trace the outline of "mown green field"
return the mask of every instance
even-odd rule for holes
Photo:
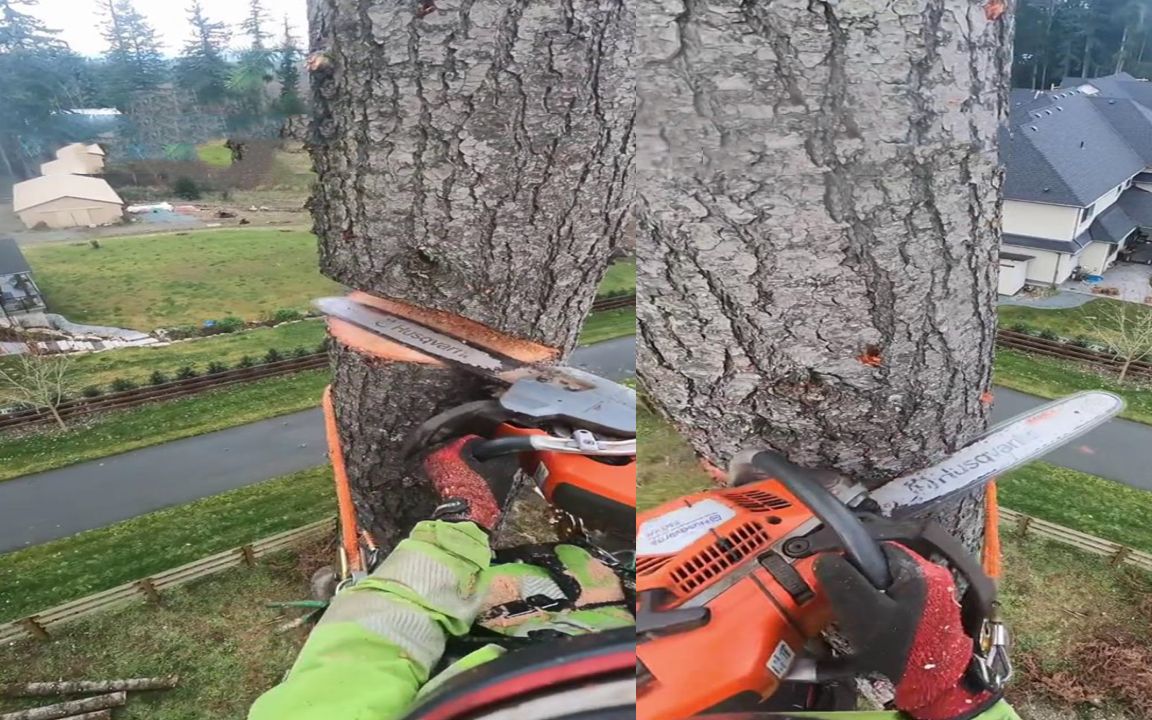
[[[86,244],[38,244],[23,249],[51,309],[75,322],[117,326],[145,331],[180,325],[196,325],[234,315],[250,321],[280,309],[306,310],[312,298],[341,292],[338,285],[319,274],[315,237],[304,230],[222,229],[172,234],[102,239],[98,250]]]

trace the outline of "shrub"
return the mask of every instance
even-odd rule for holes
[[[316,346],[315,351],[317,353],[324,353],[328,352],[328,342],[327,337]]]
[[[172,192],[176,197],[187,200],[196,200],[201,198],[202,194],[201,188],[192,178],[186,177],[180,177],[172,184]]]
[[[104,394],[102,388],[98,386],[86,386],[81,392],[81,396],[88,399],[99,397]]]
[[[98,239],[93,238],[89,240],[89,244],[92,249],[101,249],[101,244]]]
[[[198,336],[202,334],[202,329],[194,325],[182,325],[169,328],[164,332],[171,339],[184,339]]]
[[[237,363],[237,368],[249,368],[254,367],[256,363],[254,358],[250,356],[246,355],[241,357]]]
[[[228,316],[216,322],[214,327],[217,332],[222,333],[230,333],[245,329],[245,323],[243,319],[235,316]]]
[[[1084,348],[1090,348],[1094,347],[1094,342],[1091,338],[1081,335],[1071,340],[1071,344],[1077,347]]]
[[[227,365],[219,361],[214,360],[209,363],[207,367],[206,374],[211,375],[217,374],[225,372],[229,369]]]
[[[291,352],[291,357],[296,358],[302,358],[307,356],[311,354],[310,350],[302,346],[298,346],[293,348]]]
[[[125,378],[116,378],[110,383],[110,387],[113,392],[122,392],[136,389],[138,385],[135,381]]]
[[[181,380],[194,378],[198,376],[198,373],[193,366],[185,365],[178,369],[176,375],[177,379],[181,379]]]
[[[1019,333],[1026,334],[1030,334],[1034,331],[1028,324],[1021,322],[1016,322],[1009,326],[1009,330]]]
[[[1043,329],[1039,331],[1038,336],[1043,339],[1053,341],[1058,341],[1061,339],[1059,335],[1053,331],[1049,329]]]
[[[271,315],[271,320],[276,323],[281,323],[299,320],[303,318],[303,313],[297,310],[291,309],[278,309]]]
[[[280,361],[284,359],[283,354],[274,348],[271,348],[263,355],[263,363],[272,363]]]
[[[159,370],[154,370],[149,377],[149,383],[152,385],[159,385],[167,383],[170,381],[169,375]]]

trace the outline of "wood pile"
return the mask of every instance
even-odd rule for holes
[[[121,679],[103,681],[67,680],[12,684],[0,687],[0,697],[17,698],[40,697],[59,697],[64,698],[79,695],[88,695],[82,698],[0,714],[0,720],[112,720],[114,708],[123,707],[127,702],[129,692],[172,689],[178,685],[178,676]]]

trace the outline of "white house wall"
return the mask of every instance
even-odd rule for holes
[[[1024,287],[1027,277],[1027,269],[1030,261],[1020,261],[1001,258],[999,262],[999,270],[998,291],[999,295],[1014,295]]]
[[[1069,278],[1072,270],[1077,264],[1071,256],[1067,254],[1016,246],[1004,245],[1003,250],[1010,253],[1033,256],[1028,263],[1026,280],[1031,284],[1044,285],[1058,284]]]
[[[1077,236],[1088,229],[1096,218],[1115,203],[1126,188],[1125,183],[1111,190],[1096,200],[1093,205],[1094,211],[1092,215],[1078,224],[1076,234]]]
[[[1078,263],[1086,272],[1096,275],[1101,275],[1110,267],[1116,256],[1112,252],[1117,246],[1107,243],[1091,242],[1080,256]]]
[[[1002,227],[1004,233],[1059,240],[1070,240],[1075,237],[1079,219],[1079,208],[1009,200],[1004,201]]]

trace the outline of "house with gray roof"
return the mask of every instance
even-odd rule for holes
[[[1001,153],[1005,168],[1000,293],[1015,294],[1025,283],[1055,285],[1068,280],[1077,269],[1086,274],[1103,274],[1131,244],[1140,228],[1152,229],[1152,83],[1121,73],[1103,78],[1066,80],[1061,87],[1050,91],[1012,90],[1008,125],[1001,133]]]
[[[32,271],[14,239],[10,237],[0,237],[0,321],[10,316],[45,310],[45,304],[42,295],[32,276]]]

